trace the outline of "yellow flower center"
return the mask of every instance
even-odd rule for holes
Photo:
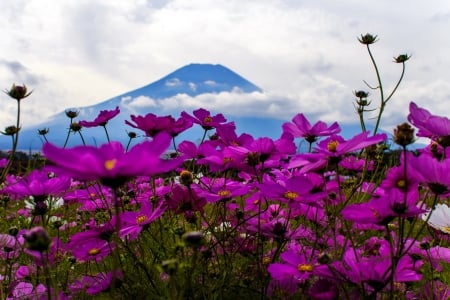
[[[93,256],[97,255],[100,251],[98,248],[93,248],[89,250],[88,254]]]
[[[328,151],[332,152],[336,152],[337,148],[337,147],[339,144],[339,142],[337,141],[330,141],[327,145],[327,147]]]
[[[287,191],[284,195],[285,198],[292,201],[293,200],[294,200],[299,196],[298,193],[290,191]]]
[[[230,191],[226,190],[222,190],[217,193],[217,194],[222,197],[228,197],[230,195]]]
[[[396,182],[396,186],[399,188],[405,188],[406,186],[406,181],[403,179],[401,179]]]
[[[312,272],[313,270],[313,265],[309,264],[299,264],[298,267],[298,271],[303,272]]]
[[[117,160],[116,159],[112,159],[110,160],[106,160],[104,164],[104,165],[107,171],[108,170],[112,170],[115,166],[117,162]]]
[[[136,223],[139,225],[143,223],[147,220],[147,216],[143,215],[140,215],[136,217]]]
[[[450,226],[443,226],[441,229],[441,231],[446,232],[444,233],[450,234]]]
[[[231,162],[234,160],[230,157],[224,157],[223,159],[223,163],[226,164]]]
[[[264,265],[266,265],[270,264],[272,260],[271,257],[267,256],[264,256],[262,261]]]
[[[212,122],[212,117],[210,116],[208,116],[204,118],[203,121],[203,122],[208,124]]]

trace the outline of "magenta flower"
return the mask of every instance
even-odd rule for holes
[[[83,120],[78,123],[83,127],[89,128],[90,127],[105,126],[108,122],[110,120],[116,116],[120,113],[120,110],[118,106],[113,110],[102,110],[98,115],[93,121],[87,121]]]
[[[67,149],[59,148],[47,142],[43,147],[43,152],[46,157],[56,165],[56,169],[66,173],[77,179],[84,180],[100,180],[105,186],[116,187],[123,184],[129,179],[136,176],[146,176],[164,172],[171,170],[179,165],[183,158],[179,157],[171,160],[164,160],[160,157],[168,148],[172,138],[167,134],[160,134],[151,141],[146,141],[136,145],[127,153],[122,144],[118,142],[111,142],[103,145],[99,148],[88,146],[78,146],[71,149]]]
[[[211,116],[210,112],[205,109],[201,108],[194,111],[192,116],[184,111],[181,113],[181,117],[182,117],[196,124],[198,124],[203,127],[202,128],[206,130],[210,130],[212,129],[220,126],[227,121],[223,115],[222,114],[218,114],[214,116]]]
[[[71,253],[78,261],[83,262],[94,260],[99,262],[109,255],[115,247],[115,244],[111,241],[114,233],[113,222],[111,222],[99,227],[98,227],[82,232],[77,233],[71,236],[69,241],[66,245],[66,250]]]
[[[305,140],[311,144],[316,141],[318,137],[324,136],[328,136],[339,133],[341,129],[336,121],[331,126],[327,127],[326,123],[319,121],[312,125],[310,123],[302,113],[299,113],[292,119],[292,123],[284,123],[282,126],[284,132],[290,133],[295,137],[305,138]]]
[[[36,170],[38,169],[32,171],[23,178],[18,179],[15,183],[10,180],[9,179],[8,186],[3,189],[3,192],[15,195],[19,197],[26,197],[33,196],[37,200],[45,200],[47,196],[59,196],[65,193],[71,185],[71,178],[67,176],[49,176],[50,172],[43,170]]]
[[[355,136],[348,140],[344,140],[341,136],[337,135],[333,135],[326,139],[318,143],[316,149],[320,153],[322,153],[330,157],[338,157],[343,155],[349,153],[365,148],[372,145],[380,143],[386,140],[387,138],[386,134],[377,134],[373,136],[369,137],[369,132],[367,131],[359,134]]]
[[[273,279],[282,282],[291,282],[295,284],[301,284],[306,282],[311,277],[321,273],[329,268],[327,266],[318,264],[317,258],[311,256],[306,250],[300,251],[294,247],[283,252],[280,256],[283,262],[281,263],[273,263],[268,266],[268,271]]]
[[[223,200],[230,200],[235,197],[242,196],[248,193],[251,187],[247,185],[243,185],[241,182],[237,182],[232,180],[227,180],[224,178],[218,178],[210,179],[203,177],[200,181],[200,183],[192,185],[192,187],[197,193],[198,197],[203,197],[209,202],[214,203]]]
[[[130,126],[141,130],[145,132],[146,136],[153,137],[162,132],[167,132],[173,137],[177,136],[177,135],[191,127],[193,125],[192,121],[185,118],[180,118],[176,120],[171,116],[159,116],[149,113],[144,116],[139,116],[131,115],[132,122],[126,120],[125,123]]]
[[[445,138],[450,136],[450,119],[443,117],[433,115],[427,110],[419,107],[412,101],[409,106],[410,112],[408,116],[408,121],[418,128],[417,136],[429,138],[433,140],[439,141],[439,139]]]
[[[120,280],[123,276],[121,271],[111,271],[109,272],[103,272],[93,275],[89,275],[83,276],[80,280],[76,280],[75,282],[71,284],[69,288],[72,293],[76,294],[85,291],[88,295],[92,296],[108,290],[111,286],[111,284],[118,284],[113,280]]]
[[[427,153],[423,153],[417,157],[410,156],[409,163],[414,171],[420,182],[426,184],[431,191],[435,194],[439,195],[446,194],[450,192],[450,178],[448,175],[450,172],[450,159],[439,160],[431,155]]]
[[[162,216],[167,206],[160,203],[155,209],[147,198],[141,203],[141,207],[140,211],[128,211],[121,213],[120,218],[122,223],[121,228],[119,232],[120,237],[126,237],[130,240],[136,239],[141,231],[152,222]]]
[[[311,204],[314,204],[315,200],[311,201],[308,195],[314,186],[307,176],[300,175],[302,176],[295,176],[288,178],[281,178],[276,182],[264,182],[258,186],[263,195],[270,199],[278,200],[287,203],[292,203],[299,202]]]

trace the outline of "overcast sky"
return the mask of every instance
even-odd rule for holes
[[[406,53],[413,56],[407,63],[405,79],[396,95],[387,106],[384,126],[388,127],[405,120],[409,101],[413,101],[435,113],[450,116],[450,1],[390,0],[367,1],[363,0],[144,0],[126,1],[94,0],[17,0],[0,2],[1,35],[0,42],[0,84],[3,90],[9,89],[12,83],[24,83],[35,91],[23,104],[23,126],[35,123],[66,108],[91,105],[148,84],[189,63],[217,63],[226,66],[265,90],[262,101],[273,102],[274,109],[266,113],[288,120],[300,111],[314,119],[343,122],[358,122],[353,105],[353,90],[369,90],[362,81],[376,85],[375,76],[366,49],[356,40],[361,34],[370,33],[378,35],[379,41],[371,47],[379,65],[387,92],[393,87],[401,71],[401,65],[393,63],[393,57]],[[0,129],[14,123],[16,105],[4,94],[0,99]],[[227,114],[243,103],[216,108]],[[379,100],[377,91],[370,91],[374,109]],[[250,98],[244,111],[250,111],[253,104]],[[199,99],[199,105],[211,108]]]

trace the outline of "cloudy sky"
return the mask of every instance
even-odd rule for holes
[[[376,79],[366,48],[356,40],[361,34],[370,33],[378,35],[379,40],[371,47],[378,62],[387,94],[400,76],[401,65],[393,63],[393,57],[406,53],[413,56],[407,63],[405,78],[398,92],[387,105],[384,126],[389,127],[406,119],[408,102],[413,101],[435,113],[450,116],[450,2],[446,0],[437,1],[403,0],[392,1],[342,0],[136,0],[122,1],[96,0],[17,0],[0,2],[1,35],[0,70],[0,82],[3,90],[8,89],[12,83],[24,83],[35,92],[23,103],[23,126],[36,123],[69,107],[80,107],[94,104],[148,84],[189,63],[211,63],[224,65],[262,88],[266,92],[262,99],[277,108],[269,113],[289,121],[298,111],[326,121],[358,122],[353,105],[353,90],[369,90],[362,80],[376,86]],[[14,123],[16,105],[4,94],[0,99],[0,129]],[[226,114],[238,109],[243,102],[216,108]],[[378,91],[373,90],[370,97],[375,109],[379,101]],[[243,111],[253,111],[251,98]],[[214,110],[199,99],[198,104]]]

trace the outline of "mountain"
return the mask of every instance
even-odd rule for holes
[[[65,112],[71,109],[80,113],[74,121],[78,122],[82,120],[91,121],[95,119],[101,110],[114,110],[118,105],[121,113],[108,122],[107,127],[110,139],[127,144],[129,140],[127,133],[131,131],[135,132],[140,136],[132,142],[135,143],[142,140],[143,133],[139,130],[125,124],[125,120],[131,120],[130,115],[144,115],[151,113],[160,116],[172,115],[176,120],[183,110],[191,114],[193,110],[200,108],[195,105],[197,97],[210,97],[207,99],[213,99],[225,93],[231,93],[232,98],[243,94],[251,96],[244,98],[251,102],[254,93],[263,93],[263,90],[231,70],[221,65],[205,64],[189,64],[152,83],[142,87],[90,106],[71,108],[52,116],[41,123],[30,127],[23,126],[20,134],[18,150],[26,151],[30,150],[39,151],[43,143],[43,137],[38,135],[38,130],[49,129],[47,136],[48,141],[59,146],[63,146],[67,136],[70,121]],[[237,128],[236,132],[240,134],[245,132],[257,137],[267,136],[275,139],[280,137],[282,130],[282,124],[290,120],[262,117],[255,115],[243,117],[241,113],[234,115],[228,113],[224,115],[228,121],[234,121]],[[101,145],[107,141],[103,126],[93,128],[82,128],[82,134],[87,145]],[[199,141],[203,135],[203,131],[199,126],[195,125],[177,138],[178,143],[184,140]],[[358,125],[341,126],[343,130],[342,135],[348,138],[361,131]],[[82,140],[78,134],[71,133],[67,146],[82,145]],[[10,139],[3,138],[0,142],[0,149],[11,149]],[[240,106],[237,102],[234,109],[239,112]],[[184,100],[193,102],[186,106]],[[220,112],[211,111],[213,115]],[[186,109],[187,106],[193,109]],[[292,117],[297,113],[293,112]]]
[[[192,111],[175,107],[169,110],[163,109],[154,103],[168,102],[171,97],[184,96],[194,97],[208,94],[212,96],[225,92],[244,93],[263,93],[262,89],[231,70],[219,64],[189,64],[178,69],[166,76],[152,83],[91,106],[68,108],[80,113],[74,121],[88,120],[93,121],[101,110],[112,110],[119,106],[121,113],[106,124],[111,140],[117,140],[127,143],[128,139],[127,132],[132,131],[142,135],[140,131],[125,124],[125,120],[130,120],[130,115],[144,115],[151,112],[157,115],[171,115],[177,119],[183,109],[192,114]],[[52,116],[41,123],[30,127],[24,126],[21,131],[19,141],[19,149],[28,150],[28,149],[37,150],[42,146],[42,137],[37,134],[38,130],[48,128],[47,140],[62,147],[66,138],[70,120],[66,115],[66,110]],[[281,126],[284,121],[280,120],[254,117],[237,117],[226,115],[228,121],[235,121],[239,133],[246,132],[258,136],[278,137],[281,132]],[[82,128],[82,134],[87,144],[94,145],[99,145],[107,141],[104,130],[101,126],[100,128]],[[186,134],[180,135],[179,139],[197,140],[201,138],[203,131],[195,125]],[[79,135],[71,133],[68,146],[78,145],[82,143]],[[0,149],[7,149],[12,147],[7,139],[0,139]],[[236,110],[240,106],[236,104]]]

